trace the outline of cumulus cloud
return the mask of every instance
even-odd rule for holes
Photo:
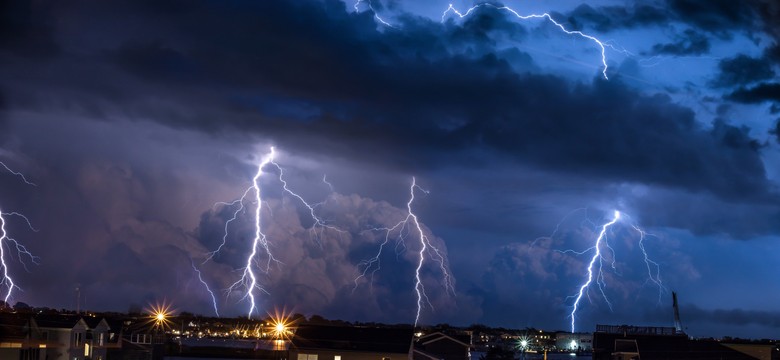
[[[291,197],[269,200],[263,214],[263,227],[275,260],[267,273],[262,274],[260,284],[269,294],[259,296],[268,307],[292,307],[301,312],[378,321],[413,321],[416,304],[414,292],[414,270],[419,260],[419,240],[414,228],[390,232],[390,240],[375,267],[369,268],[366,276],[360,276],[366,268],[364,261],[374,257],[388,233],[382,228],[391,228],[407,217],[406,210],[393,207],[388,203],[352,195],[332,194],[317,207],[317,213],[335,227],[334,229],[304,226],[312,220],[296,206],[297,199]],[[217,263],[225,264],[234,269],[243,269],[254,237],[253,211],[246,211],[230,226],[226,244],[212,260]],[[426,262],[421,273],[426,292],[433,308],[428,307],[425,312],[437,311],[436,316],[453,316],[456,311],[453,295],[446,288],[445,280],[438,263],[433,260],[433,253],[428,250]],[[201,243],[209,249],[216,249],[215,242],[220,242],[225,223],[234,212],[218,209],[204,214],[198,232]],[[423,228],[431,244],[441,250],[446,262],[447,248],[442,239],[434,236],[428,228]],[[224,290],[241,275],[234,270],[230,276],[222,276],[222,282],[211,285]],[[255,272],[262,271],[269,257],[262,250]],[[244,297],[245,289],[240,289],[235,297]],[[235,307],[234,299],[223,307]]]
[[[523,303],[524,307],[511,310],[512,316],[531,322],[559,323],[561,328],[566,328],[569,322],[568,317],[579,288],[587,279],[587,266],[595,252],[592,247],[604,222],[609,221],[597,211],[578,210],[558,224],[553,235],[527,242],[513,243],[503,247],[496,253],[485,274],[484,282],[487,306],[506,306],[513,303]],[[609,229],[601,249],[603,260],[595,263],[595,271],[600,265],[603,270],[603,290],[610,302],[605,301],[597,283],[597,274],[581,301],[576,323],[580,329],[593,328],[596,322],[640,320],[635,317],[637,308],[651,309],[667,305],[669,301],[669,286],[699,278],[701,274],[692,264],[690,256],[681,252],[679,240],[663,236],[648,235],[642,240],[641,234],[632,227],[633,220],[625,219]],[[640,240],[649,256],[660,268],[645,262]],[[529,312],[528,308],[547,308],[544,314]],[[502,323],[499,314],[490,314],[490,321]],[[658,286],[652,279],[661,281],[662,286]]]

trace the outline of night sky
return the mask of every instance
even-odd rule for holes
[[[125,311],[166,300],[179,310],[214,315],[211,300],[192,265],[216,292],[220,316],[247,316],[246,290],[222,291],[240,278],[254,235],[252,194],[229,227],[224,248],[211,261],[203,262],[222,242],[226,223],[238,208],[232,203],[250,186],[258,164],[274,145],[290,189],[315,206],[315,214],[337,230],[318,228],[300,200],[284,192],[275,166],[264,167],[262,225],[278,263],[257,278],[267,293],[255,290],[260,315],[276,308],[346,320],[413,323],[415,315],[414,273],[421,245],[414,231],[391,237],[372,281],[355,278],[386,236],[373,228],[390,227],[405,217],[413,176],[421,188],[412,206],[431,242],[447,256],[455,293],[446,291],[439,265],[428,259],[420,271],[431,305],[423,308],[420,322],[569,330],[569,315],[601,225],[618,209],[624,217],[606,233],[611,249],[602,246],[606,301],[594,285],[583,298],[576,319],[578,330],[592,331],[596,323],[672,326],[671,291],[678,292],[683,325],[692,336],[780,337],[780,110],[780,27],[780,5],[773,1],[690,0],[640,1],[512,1],[505,3],[522,15],[546,12],[567,29],[593,36],[606,44],[606,79],[598,42],[564,32],[547,19],[520,20],[508,11],[485,5],[463,18],[447,10],[447,1],[378,0],[354,4],[335,0],[169,1],[7,1],[0,4],[0,161],[25,175],[36,187],[0,167],[0,211],[25,213],[38,232],[31,231],[19,217],[8,216],[6,230],[40,259],[37,266],[4,241],[9,272],[19,287],[10,301],[57,308],[75,308],[78,286],[82,308]],[[474,3],[464,0],[452,3],[462,14]],[[642,247],[658,267],[645,262]]]

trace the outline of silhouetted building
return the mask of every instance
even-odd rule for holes
[[[10,359],[33,360],[42,359],[41,352],[45,355],[46,347],[41,341],[30,334],[30,330],[33,325],[29,316],[25,315],[10,313],[0,313],[0,359]]]
[[[413,331],[412,327],[406,328],[345,327],[335,326],[302,326],[297,329],[291,342],[289,353],[290,360],[393,360],[408,359],[412,345]]]
[[[20,314],[6,313],[0,315],[0,359],[39,360],[109,360],[108,353],[110,349],[119,347],[119,334],[122,326],[116,326],[112,328],[104,318],[67,314]]]
[[[436,332],[421,337],[415,341],[413,351],[413,359],[418,360],[466,360],[470,358],[470,340],[463,337],[459,337],[455,335],[450,336],[441,332]]]
[[[597,325],[597,329],[593,337],[593,360],[614,360],[633,359],[640,360],[699,359],[737,360],[758,359],[771,360],[772,349],[771,345],[736,346],[732,344],[725,344],[715,340],[690,340],[686,334],[677,331],[675,327],[653,327]]]

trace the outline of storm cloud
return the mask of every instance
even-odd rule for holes
[[[274,145],[291,186],[317,205],[316,213],[343,231],[317,229],[297,198],[285,195],[271,168],[264,175],[263,223],[279,261],[261,276],[263,309],[294,304],[297,311],[353,320],[410,322],[415,302],[411,272],[419,249],[408,231],[403,245],[395,233],[372,280],[358,276],[385,236],[374,228],[390,227],[405,216],[412,176],[429,192],[419,192],[413,205],[433,243],[447,254],[456,284],[456,296],[444,289],[439,264],[429,263],[422,271],[432,306],[424,311],[423,322],[487,323],[505,326],[567,328],[572,295],[588,259],[555,250],[586,249],[606,215],[617,209],[631,219],[614,233],[618,271],[606,275],[615,309],[595,299],[578,318],[584,329],[599,321],[646,323],[643,313],[665,314],[669,288],[697,288],[690,300],[691,321],[702,324],[710,312],[740,307],[740,291],[731,292],[716,304],[706,302],[720,294],[718,267],[726,258],[757,274],[751,280],[760,285],[779,276],[762,245],[780,235],[777,158],[778,48],[771,3],[679,0],[598,6],[567,2],[547,11],[566,28],[605,40],[606,80],[598,42],[566,33],[546,19],[521,21],[506,11],[485,6],[467,17],[439,16],[446,6],[397,2],[373,6],[393,27],[381,25],[372,12],[337,0],[229,1],[4,2],[0,19],[0,160],[34,179],[35,188],[0,170],[2,210],[24,210],[40,233],[12,220],[10,230],[41,258],[41,266],[11,265],[25,291],[16,298],[37,306],[72,307],[73,289],[78,284],[95,308],[125,310],[130,304],[146,304],[178,290],[177,308],[210,314],[212,300],[198,280],[193,264],[219,293],[219,311],[232,315],[246,311],[245,289],[224,292],[240,276],[254,232],[251,205],[237,214],[220,253],[203,262],[222,242],[226,224],[238,208],[223,205],[240,197],[256,173],[258,160]],[[752,335],[751,324],[777,329],[766,304],[756,302],[715,317]],[[631,224],[649,230],[648,249],[658,261],[665,287],[660,300],[648,277]],[[750,255],[731,259],[736,248]],[[733,277],[731,287],[745,282]]]

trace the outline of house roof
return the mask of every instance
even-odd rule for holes
[[[39,314],[33,317],[35,322],[39,328],[54,328],[71,329],[75,327],[79,322],[83,318],[79,315],[48,314]]]
[[[27,333],[25,329],[29,324],[29,316],[25,315],[9,313],[0,313],[0,340],[19,339],[24,339]]]
[[[109,327],[109,332],[116,333],[120,333],[123,329],[123,320],[120,318],[110,317],[106,317],[108,318],[104,318]]]
[[[426,345],[433,342],[441,340],[449,340],[466,347],[469,347],[469,344],[455,337],[445,334],[441,332],[436,332],[424,336],[420,338],[417,342],[421,344]]]
[[[347,327],[333,326],[311,326],[298,327],[292,340],[292,349],[315,349],[349,351],[394,353],[408,354],[413,338],[413,331],[412,327],[406,328]]]
[[[428,353],[419,349],[414,349],[413,352],[413,358],[420,359],[424,359],[439,360],[439,357],[436,356]]]
[[[99,326],[102,321],[104,321],[103,317],[86,316],[82,317],[82,318],[90,329],[94,329]],[[110,327],[108,323],[106,321],[105,325],[109,327]]]

